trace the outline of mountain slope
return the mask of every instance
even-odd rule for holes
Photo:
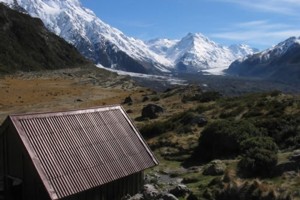
[[[230,74],[242,76],[257,77],[284,81],[293,82],[300,82],[300,37],[292,37],[275,46],[260,53],[255,54],[247,57],[243,59],[239,59],[232,63],[226,72]]]
[[[166,54],[168,50],[169,49],[178,43],[181,40],[174,40],[166,39],[156,38],[158,39],[153,39],[146,42],[146,43],[148,46],[148,48],[158,54],[160,54],[166,56]]]
[[[259,51],[258,49],[249,47],[249,46],[244,44],[241,44],[237,45],[233,45],[229,46],[229,48],[233,54],[237,57],[242,58],[248,55],[255,54],[253,53],[258,53]]]
[[[148,46],[154,51],[163,55],[171,61],[175,67],[176,72],[192,73],[202,71],[213,72],[211,73],[219,74],[230,65],[230,63],[239,58],[253,53],[257,50],[251,48],[246,45],[235,45],[230,47],[222,46],[210,40],[206,37],[201,34],[197,33],[190,33],[180,40],[170,40],[164,39],[148,41]]]
[[[0,0],[12,6],[16,4],[20,7],[24,8],[31,16],[38,17],[43,21],[47,28],[75,46],[84,56],[96,63],[99,63],[106,67],[128,71],[146,73],[155,73],[166,72],[170,71],[166,67],[170,66],[170,62],[163,57],[156,54],[148,49],[144,42],[124,35],[121,31],[111,27],[100,20],[92,11],[81,6],[79,0],[38,0]]]
[[[146,43],[140,40],[128,37],[118,30],[101,21],[91,10],[82,7],[79,0],[4,0],[0,0],[8,4],[12,7],[25,10],[32,16],[41,18],[48,29],[60,36],[72,44],[86,57],[94,62],[110,68],[133,72],[157,74],[175,72],[193,73],[204,70],[210,72],[219,73],[233,61],[238,58],[254,52],[249,48],[243,48],[237,47],[233,50],[228,47],[221,46],[209,40],[200,34],[189,34],[181,40],[167,40],[165,39],[153,40]]]
[[[59,37],[47,30],[40,19],[33,18],[28,15],[20,13],[7,7],[0,3],[0,72],[2,73],[13,72],[19,70],[24,71],[28,71],[46,69],[52,69],[76,67],[90,63],[72,46]]]

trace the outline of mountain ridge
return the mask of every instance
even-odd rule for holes
[[[248,77],[257,77],[267,79],[271,79],[281,81],[289,82],[291,83],[296,82],[300,83],[300,37],[291,37],[286,40],[280,43],[273,47],[259,53],[254,54],[238,60],[232,63],[226,71],[228,74],[241,76]]]
[[[26,10],[31,16],[41,18],[48,29],[63,38],[67,41],[72,44],[86,57],[96,63],[100,63],[107,67],[137,72],[148,73],[166,72],[170,71],[164,66],[168,66],[168,61],[162,57],[149,51],[145,48],[145,44],[141,41],[130,37],[125,36],[122,32],[101,21],[92,11],[81,6],[80,0],[67,0],[63,1],[53,0],[42,0],[38,1],[32,0],[0,0],[12,6],[16,4]]]
[[[184,72],[188,72],[192,73],[197,72],[208,70],[209,71],[216,70],[219,74],[224,69],[225,69],[229,66],[231,62],[237,59],[246,55],[255,53],[258,50],[253,49],[246,45],[235,45],[235,49],[232,47],[223,46],[214,42],[200,33],[189,33],[180,40],[156,39],[157,40],[148,41],[147,43],[150,48],[158,53],[162,54],[172,61],[172,62],[175,67],[175,71]]]
[[[221,59],[217,62],[206,61],[205,57],[197,55],[196,51],[192,52],[190,51],[182,52],[181,58],[173,58],[176,54],[175,49],[166,56],[163,52],[153,51],[153,48],[149,47],[149,43],[127,36],[119,30],[105,23],[100,19],[90,10],[82,6],[79,0],[67,0],[63,1],[55,0],[42,0],[38,1],[32,0],[0,0],[6,3],[12,7],[19,7],[24,9],[32,16],[41,18],[48,29],[55,33],[76,47],[83,55],[91,60],[95,63],[99,63],[106,67],[127,71],[143,73],[157,74],[177,72],[193,72],[205,69],[215,68],[217,64],[222,64],[220,71],[230,62],[234,61],[238,57],[225,55],[234,53],[227,53],[215,59]],[[156,47],[162,50],[164,47]],[[195,62],[190,60],[196,58]],[[196,33],[194,36],[201,35]],[[215,64],[214,66],[210,66],[210,64]],[[228,49],[224,51],[231,51]],[[186,68],[188,70],[181,70]],[[207,55],[211,54],[210,51]],[[179,42],[185,38],[182,38]],[[211,41],[205,41],[209,43]],[[170,51],[169,47],[167,50]]]

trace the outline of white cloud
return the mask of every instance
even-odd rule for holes
[[[229,40],[236,43],[243,43],[257,45],[253,47],[263,48],[270,47],[292,36],[300,36],[300,28],[285,24],[277,23],[272,23],[266,20],[259,20],[257,21],[252,21],[235,24],[230,27],[227,31],[225,29],[221,32],[210,34],[210,37],[214,38],[221,39]]]
[[[218,1],[232,3],[237,4],[242,6],[260,11],[266,12],[270,12],[287,15],[295,15],[299,16],[300,14],[299,10],[300,8],[300,1],[298,0],[215,0]]]

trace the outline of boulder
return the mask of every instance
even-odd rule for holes
[[[226,166],[222,161],[218,160],[213,160],[215,161],[210,162],[205,168],[203,172],[203,175],[210,175],[214,176],[219,175],[223,175],[225,173],[226,167]]]
[[[123,102],[123,104],[132,104],[133,102],[132,98],[129,96],[125,98]]]
[[[158,198],[158,200],[178,200],[178,198],[172,194],[168,193],[161,193]]]
[[[128,198],[126,195],[122,200],[144,200],[143,194],[137,193],[139,194],[135,194],[134,196]]]
[[[154,186],[150,184],[145,184],[147,185],[144,185],[142,192],[143,196],[145,200],[155,200],[159,194],[159,192]]]
[[[294,150],[292,154],[289,159],[293,161],[300,161],[300,149],[296,149],[298,150]]]
[[[153,104],[149,104],[143,108],[142,111],[142,118],[146,118],[153,119],[157,118],[159,113],[163,113],[164,111],[165,110],[161,107],[157,105]]]
[[[183,197],[190,193],[190,191],[187,186],[182,184],[178,184],[176,187],[170,190],[169,189],[169,193],[170,193],[176,196],[177,197]]]
[[[199,126],[200,127],[204,126],[208,123],[207,119],[203,116],[199,115],[200,116],[195,116],[193,120],[192,119],[192,124],[195,124]]]
[[[131,198],[132,197],[128,194],[127,194],[120,199],[122,200],[130,200]]]

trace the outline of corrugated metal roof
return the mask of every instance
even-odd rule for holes
[[[111,107],[99,108],[66,112],[20,115],[14,115],[10,117],[34,164],[49,194],[52,199],[60,199],[104,184],[157,165],[158,161],[154,157],[149,148],[136,129],[120,105]]]

